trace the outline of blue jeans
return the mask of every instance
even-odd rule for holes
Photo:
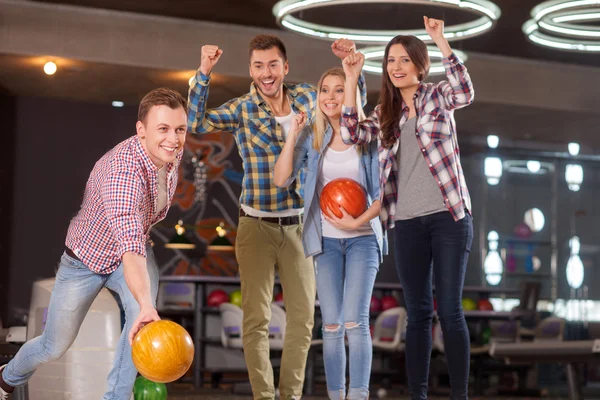
[[[462,309],[462,293],[467,263],[473,238],[472,217],[467,213],[463,219],[455,221],[449,212],[442,212],[429,215],[395,222],[395,258],[397,270],[403,289],[408,318],[406,341],[406,357],[409,388],[412,399],[427,399],[429,365],[432,346],[432,318],[434,309],[432,291],[432,269],[436,270],[434,276],[438,313],[441,323],[452,392],[451,399],[467,399],[470,355],[470,342],[468,329]]]
[[[133,322],[141,311],[139,305],[131,293],[125,281],[122,264],[111,275],[96,274],[81,262],[63,254],[51,296],[45,328],[42,335],[28,341],[2,371],[4,380],[8,384],[15,387],[25,384],[40,365],[59,359],[69,348],[76,338],[80,327],[90,307],[101,289],[105,287],[113,291],[119,296],[125,312],[126,320],[115,353],[114,363],[108,377],[108,388],[101,400],[129,400],[132,394],[132,390],[137,374],[131,355],[131,349],[127,336]],[[157,296],[158,280],[158,271],[153,256],[152,249],[147,247],[147,262],[151,285],[151,291],[154,302]]]
[[[372,358],[372,345],[369,324],[369,308],[374,282],[379,266],[379,248],[375,234],[346,239],[323,238],[323,252],[314,257],[315,272],[318,296],[323,320],[323,353],[328,393],[331,400],[345,399],[346,355],[344,336],[346,332],[349,346],[349,362],[350,382],[347,399],[368,399]]]

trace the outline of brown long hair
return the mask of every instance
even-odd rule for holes
[[[318,151],[320,150],[324,139],[325,133],[329,124],[329,121],[327,117],[322,111],[320,107],[320,101],[321,91],[324,80],[327,76],[339,76],[345,84],[346,76],[342,68],[332,68],[323,73],[318,82],[317,89],[317,104],[315,108],[315,118],[313,126],[313,148]],[[360,122],[366,118],[362,107],[360,94],[357,90],[357,110]]]
[[[397,35],[386,45],[382,68],[382,86],[380,94],[380,115],[382,139],[382,145],[387,148],[391,148],[394,144],[396,140],[396,135],[401,117],[402,105],[402,97],[399,89],[392,84],[387,69],[389,53],[391,46],[398,44],[403,46],[411,60],[419,70],[419,81],[423,81],[429,73],[430,63],[428,51],[424,42],[414,36]]]

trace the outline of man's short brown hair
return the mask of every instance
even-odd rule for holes
[[[187,112],[187,101],[180,93],[171,89],[162,87],[155,89],[146,94],[139,104],[138,113],[138,120],[144,123],[150,109],[154,106],[161,105],[165,105],[173,109],[181,107]]]
[[[284,62],[287,61],[287,55],[285,46],[281,40],[277,36],[268,34],[261,34],[254,37],[250,43],[249,48],[249,57],[251,58],[254,50],[268,50],[274,47],[277,48]]]

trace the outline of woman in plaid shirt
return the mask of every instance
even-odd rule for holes
[[[423,82],[428,73],[430,65],[427,48],[422,41],[412,36],[396,36],[386,47],[383,66],[381,101],[369,118],[359,123],[355,105],[355,86],[365,57],[359,53],[348,56],[344,63],[347,79],[341,131],[345,141],[356,143],[378,141],[381,185],[384,189],[381,216],[385,228],[395,228],[395,260],[404,295],[408,317],[406,356],[410,391],[412,399],[426,399],[430,356],[432,347],[431,325],[434,311],[432,289],[432,262],[435,267],[435,283],[439,317],[441,322],[452,389],[451,399],[466,399],[468,395],[469,355],[469,334],[461,304],[465,272],[473,237],[470,200],[461,165],[453,111],[472,103],[474,93],[470,78],[464,65],[452,51],[443,34],[443,21],[424,18],[425,28],[444,56],[443,62],[448,80],[435,84]]]

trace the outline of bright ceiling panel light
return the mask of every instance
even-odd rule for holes
[[[53,62],[52,61],[45,63],[45,64],[43,68],[44,72],[48,75],[53,75],[57,70],[57,65]]]
[[[499,144],[499,137],[496,135],[488,135],[487,137],[487,141],[488,147],[489,147],[493,149],[497,148]]]
[[[600,0],[552,0],[541,3],[533,8],[530,14],[532,18],[523,25],[522,30],[530,41],[539,45],[562,50],[578,52],[600,52],[600,27],[589,24],[600,21]]]
[[[567,183],[570,190],[575,192],[579,191],[583,181],[583,176],[584,174],[582,166],[577,164],[567,164],[565,171],[565,179]]]
[[[497,185],[499,182],[502,175],[503,169],[503,165],[501,159],[497,157],[486,157],[484,161],[484,173],[487,179],[488,184],[493,185]]]
[[[534,160],[530,160],[526,162],[527,168],[532,174],[535,174],[539,172],[541,168],[541,163],[538,161]]]
[[[578,143],[574,142],[570,142],[569,144],[568,142],[568,150],[571,156],[576,156],[578,155],[580,150],[580,146]]]

